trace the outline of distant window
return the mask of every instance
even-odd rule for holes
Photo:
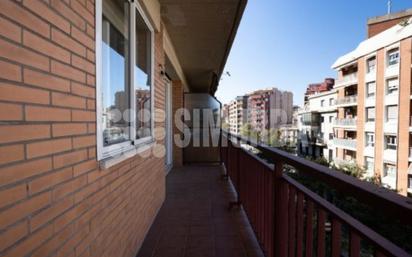
[[[366,147],[374,147],[375,140],[374,140],[375,138],[374,133],[366,133]]]
[[[333,98],[330,98],[329,101],[329,105],[332,106],[336,103],[335,102]]]
[[[399,51],[398,47],[387,52],[387,62],[388,66],[390,66],[397,65],[399,62],[399,56],[400,58]]]
[[[333,133],[329,133],[329,140],[333,140],[334,134]]]
[[[386,81],[386,93],[389,94],[394,94],[398,93],[399,85],[399,80],[396,78],[392,79],[390,79]]]
[[[332,123],[333,121],[333,116],[329,116],[329,123]]]
[[[397,150],[397,137],[395,136],[385,136],[385,140],[386,148],[384,149],[393,150]]]
[[[375,107],[368,107],[370,108],[366,108],[366,118],[367,122],[374,122],[375,120]]]
[[[374,159],[370,157],[366,157],[365,160],[365,166],[366,170],[369,174],[373,174],[374,170]]]
[[[321,119],[321,123],[325,122],[324,121],[324,117],[323,116],[319,119]]]
[[[398,107],[397,105],[393,105],[391,106],[387,106],[386,109],[386,121],[389,122],[396,122],[398,119]]]
[[[366,88],[367,92],[366,93],[368,98],[370,97],[374,97],[376,93],[376,82],[370,82],[366,84]]]
[[[321,100],[321,107],[323,107],[325,103],[325,100]]]
[[[412,176],[408,176],[408,188],[411,189],[412,189]]]
[[[396,172],[397,174],[396,167],[396,166],[392,164],[384,164],[384,177],[388,176],[394,178],[396,178]]]
[[[370,73],[375,72],[376,68],[376,58],[375,56],[370,58],[367,61],[367,73]]]

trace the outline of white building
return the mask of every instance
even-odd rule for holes
[[[236,134],[240,134],[241,127],[247,122],[247,96],[239,96],[234,100],[229,103],[229,115],[228,113],[229,121],[229,129],[230,133]]]
[[[336,99],[338,95],[336,89],[309,96],[307,105],[298,113],[298,127],[299,131],[298,148],[298,152],[304,155],[311,156],[315,158],[323,156],[325,158],[330,161],[334,160],[336,156],[336,148],[333,143],[334,135],[334,123],[337,117]]]

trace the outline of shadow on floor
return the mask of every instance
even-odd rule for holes
[[[235,200],[235,195],[229,183],[221,178],[221,167],[208,165],[194,165],[172,170],[167,177],[166,200],[147,236],[137,257],[264,257],[243,211],[237,207],[228,211],[228,203]]]

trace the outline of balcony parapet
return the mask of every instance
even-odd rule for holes
[[[336,101],[336,105],[339,106],[349,106],[356,105],[357,103],[358,96],[357,95],[353,95],[351,96],[347,96],[343,98],[337,99]]]
[[[335,119],[333,123],[334,126],[337,127],[350,127],[355,128],[357,124],[357,119],[355,118],[346,118],[342,119]]]

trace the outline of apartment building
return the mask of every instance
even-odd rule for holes
[[[372,18],[368,23],[369,27],[368,33],[370,37],[364,41],[353,51],[341,57],[334,63],[333,67],[338,73],[338,80],[334,87],[338,94],[337,104],[338,110],[338,117],[335,124],[336,134],[335,144],[337,148],[337,158],[344,161],[355,161],[359,165],[365,167],[369,176],[375,175],[380,177],[383,184],[388,187],[397,190],[404,195],[412,191],[412,180],[410,167],[412,159],[411,142],[411,67],[412,27],[411,20],[407,18],[412,15],[412,9],[399,13]]]
[[[229,131],[234,134],[240,134],[242,126],[247,123],[247,114],[248,96],[238,96],[235,100],[231,101],[228,105],[228,117]]]
[[[51,256],[98,256],[135,257],[166,198],[166,176],[171,167],[181,167],[183,163],[183,149],[172,142],[183,135],[174,122],[174,112],[184,106],[186,93],[203,94],[213,98],[246,4],[244,0],[208,3],[204,1],[154,0],[125,1],[121,0],[54,0],[50,1],[32,0],[0,0],[0,256],[8,257]],[[182,210],[180,205],[171,210]],[[151,253],[143,256],[155,256]]]
[[[248,94],[248,102],[247,106],[248,110],[248,122],[255,131],[260,132],[274,128],[278,128],[280,125],[289,124],[292,122],[293,112],[293,93],[286,91],[282,91],[275,88],[270,88],[272,89],[258,90]]]
[[[317,94],[322,92],[326,92],[332,89],[334,85],[335,81],[335,79],[331,78],[325,78],[324,82],[318,83],[309,84],[306,90],[304,97],[304,104],[307,104],[309,99],[308,99],[310,95]]]
[[[336,102],[338,94],[336,90],[330,89],[329,91],[325,91],[309,95],[307,99],[307,102],[303,109],[298,112],[298,127],[299,131],[298,146],[298,153],[305,156],[310,156],[314,158],[323,157],[330,161],[334,161],[334,157],[336,153],[336,149],[334,145],[334,129],[333,124],[335,123],[337,115],[337,109]]]
[[[281,125],[279,128],[280,134],[280,141],[285,144],[295,146],[297,146],[298,142],[299,134],[298,122],[299,117],[299,113],[301,109],[299,106],[295,105],[291,108],[293,108],[292,121],[290,124]]]

